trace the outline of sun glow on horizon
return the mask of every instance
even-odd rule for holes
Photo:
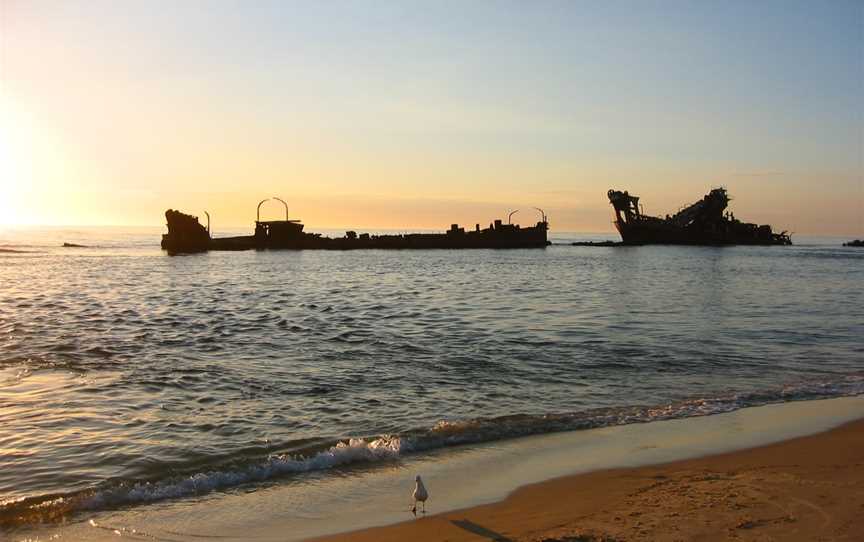
[[[24,225],[68,225],[76,223],[91,225],[92,222],[77,220],[79,211],[86,208],[82,203],[82,185],[86,175],[78,160],[68,148],[69,142],[68,135],[40,117],[33,107],[21,100],[16,100],[0,91],[0,224],[9,226]]]
[[[33,150],[27,143],[32,140],[32,132],[30,124],[21,110],[16,108],[9,98],[0,91],[0,225],[10,226],[36,224],[32,217],[25,216],[26,206],[25,199],[29,199],[26,193],[28,186],[32,181],[32,165],[35,159]]]
[[[13,148],[12,132],[15,128],[14,120],[4,97],[0,93],[0,225],[18,225],[22,219],[16,208],[19,198],[18,180],[22,178],[19,157]]]

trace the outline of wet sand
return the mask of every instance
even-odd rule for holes
[[[345,540],[352,542],[381,541],[547,541],[638,540],[860,540],[864,529],[864,419],[822,433],[746,450],[652,466],[607,470],[556,479],[520,488],[502,502],[424,517],[393,525],[319,539],[328,541]]]

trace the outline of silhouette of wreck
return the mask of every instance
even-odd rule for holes
[[[464,249],[487,248],[536,248],[545,247],[550,243],[547,239],[548,223],[547,216],[541,211],[541,220],[529,227],[503,223],[497,219],[487,228],[481,229],[478,223],[472,231],[454,224],[444,233],[422,233],[377,235],[347,231],[344,237],[332,238],[316,233],[303,232],[304,226],[300,221],[288,218],[287,203],[274,197],[285,205],[286,212],[285,220],[260,221],[260,206],[268,199],[259,203],[254,235],[248,236],[214,238],[210,235],[209,220],[206,228],[200,223],[197,217],[170,209],[165,212],[168,232],[162,236],[161,247],[171,253],[190,253],[214,250],[287,249],[351,250],[356,249]]]
[[[843,242],[843,246],[848,247],[856,247],[860,248],[864,247],[864,240],[861,240],[857,239],[844,243]]]
[[[725,188],[717,188],[712,190],[700,200],[684,208],[672,216],[668,215],[664,218],[644,215],[639,204],[639,197],[633,196],[626,191],[609,190],[607,195],[615,211],[615,223],[624,243],[632,245],[647,244],[726,245],[791,245],[791,239],[786,231],[775,233],[770,225],[760,225],[742,222],[736,219],[732,213],[724,213],[730,199]]]

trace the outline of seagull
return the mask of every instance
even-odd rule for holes
[[[428,492],[425,487],[421,478],[418,474],[415,479],[416,485],[412,495],[414,500],[414,505],[412,509],[412,513],[416,515],[417,503],[418,501],[423,504],[422,511],[425,515],[425,502],[428,498]]]

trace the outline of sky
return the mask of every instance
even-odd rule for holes
[[[251,226],[258,200],[276,195],[288,201],[291,216],[315,227],[446,229],[452,223],[481,224],[519,208],[513,222],[533,225],[544,207],[554,231],[612,231],[608,188],[625,189],[640,196],[646,213],[665,216],[720,185],[730,190],[735,217],[805,234],[864,235],[864,1],[807,2],[551,1],[322,2],[0,0],[0,224],[107,225],[161,225],[168,207],[200,215],[207,209],[218,227]],[[264,204],[262,219],[282,216],[278,204]]]

